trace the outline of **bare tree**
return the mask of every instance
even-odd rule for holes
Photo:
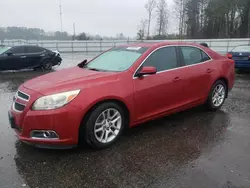
[[[186,23],[185,17],[186,19],[186,10],[187,0],[174,0],[174,13],[175,13],[178,20],[178,25],[179,33],[180,37],[184,36],[184,35],[186,32],[186,25],[185,21]]]
[[[150,35],[150,29],[152,17],[152,14],[156,6],[156,0],[148,0],[147,4],[145,4],[145,8],[148,14],[148,24],[147,33],[147,37],[151,36]]]
[[[167,26],[168,22],[167,15],[167,5],[166,0],[159,0],[156,7],[157,19],[157,29],[158,35],[165,35],[166,33]]]
[[[139,40],[143,40],[145,38],[146,34],[147,20],[145,19],[141,19],[140,25],[138,26],[137,39]]]

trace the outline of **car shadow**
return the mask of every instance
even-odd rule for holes
[[[36,70],[38,71],[25,70],[19,71],[8,71],[0,72],[0,89],[3,88],[4,92],[15,92],[21,84],[30,79],[43,75],[48,73],[55,72],[55,70],[53,69],[49,71]]]
[[[37,149],[17,141],[16,144],[16,155],[14,159],[18,171],[30,187],[76,187],[87,184],[90,187],[99,187],[99,182],[103,183],[101,187],[114,187],[118,184],[124,187],[131,185],[143,186],[137,182],[140,181],[149,182],[162,175],[171,176],[184,166],[195,160],[208,148],[216,146],[225,139],[227,132],[227,127],[230,121],[228,114],[222,111],[212,112],[205,111],[201,106],[194,109],[190,110],[149,122],[128,130],[114,145],[109,148],[101,150],[95,150],[88,147],[69,150],[49,150]]]

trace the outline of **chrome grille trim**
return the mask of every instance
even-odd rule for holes
[[[16,92],[16,98],[18,98],[24,101],[28,102],[30,98],[30,95],[27,94],[19,90]],[[21,96],[20,95],[22,95],[26,96],[26,98],[24,98]],[[19,96],[19,92],[20,94]],[[27,98],[28,98],[28,99],[27,100]]]
[[[25,109],[25,106],[27,105],[23,104],[22,104],[18,102],[14,101],[12,107],[15,112],[22,113],[24,111],[17,110],[15,107],[15,105],[16,103],[20,105],[23,105]]]

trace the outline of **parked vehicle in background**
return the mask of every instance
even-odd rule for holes
[[[8,47],[4,46],[0,47],[0,70],[12,70],[29,69],[33,69],[40,68],[44,70],[48,70],[52,69],[52,67],[56,65],[60,65],[62,60],[59,52],[55,51],[54,52],[50,50],[41,47],[29,45],[21,45],[23,46]]]
[[[229,59],[233,59],[235,62],[235,68],[240,69],[238,70],[250,69],[250,45],[241,45],[243,46],[238,46],[231,50],[227,55],[227,56]]]
[[[75,67],[58,71],[44,75],[28,81],[19,87],[9,114],[10,125],[16,132],[21,141],[32,144],[37,147],[50,147],[68,148],[76,145],[83,140],[95,148],[105,148],[116,142],[125,128],[131,127],[147,121],[194,107],[205,103],[209,109],[214,110],[221,108],[229,92],[233,88],[235,76],[234,61],[218,54],[210,49],[200,45],[176,42],[146,43],[116,47],[100,55],[89,62],[84,61]]]
[[[205,47],[209,48],[208,44],[206,43],[201,43],[199,44]]]

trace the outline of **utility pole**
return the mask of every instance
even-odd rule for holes
[[[63,28],[62,15],[62,8],[61,1],[59,0],[59,4],[60,16],[61,30],[61,32],[63,32]]]

